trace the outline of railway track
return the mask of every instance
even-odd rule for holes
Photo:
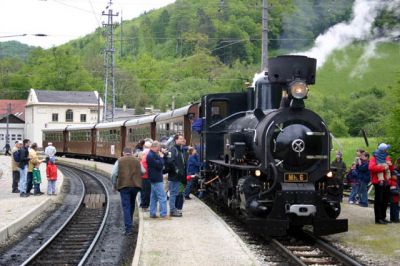
[[[333,265],[359,266],[363,265],[322,239],[306,232],[300,232],[294,236],[290,236],[283,238],[275,238],[270,241],[292,260],[295,264],[304,266],[313,265]]]
[[[60,170],[71,176],[79,177],[84,187],[83,193],[80,196],[80,200],[78,205],[66,221],[54,235],[46,242],[31,256],[21,265],[82,265],[88,257],[96,243],[103,229],[109,210],[109,196],[104,184],[92,173],[68,166],[69,167],[60,165]]]

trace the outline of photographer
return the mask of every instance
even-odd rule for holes
[[[170,196],[170,215],[173,217],[182,217],[182,212],[176,206],[176,202],[178,197],[180,197],[180,187],[184,184],[186,184],[186,165],[184,156],[182,148],[186,143],[185,139],[182,134],[178,134],[174,136],[175,145],[170,149],[171,155],[170,157],[165,159],[166,165],[166,170],[168,173],[169,188]],[[183,191],[181,193],[182,198],[183,200]]]

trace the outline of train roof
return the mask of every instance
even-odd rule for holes
[[[194,103],[174,110],[163,113],[161,113],[155,118],[155,122],[166,120],[174,118],[181,116],[187,115],[188,114],[191,107],[194,106],[198,105],[198,103]]]
[[[64,126],[61,128],[48,128],[42,129],[42,132],[61,132],[65,131],[68,126]]]
[[[67,126],[66,130],[69,131],[87,130],[90,130],[94,128],[96,124],[79,124],[77,125],[73,125]]]
[[[128,120],[123,120],[119,121],[109,122],[96,124],[95,127],[96,129],[113,128],[120,127],[124,125],[124,123]]]
[[[145,124],[154,122],[154,117],[155,119],[156,115],[150,115],[148,116],[142,117],[135,119],[133,119],[126,121],[125,126],[131,126]]]

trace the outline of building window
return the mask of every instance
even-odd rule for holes
[[[80,117],[80,121],[82,122],[86,122],[86,114],[81,114]]]
[[[70,109],[69,108],[66,112],[66,122],[73,122],[73,111]]]
[[[16,140],[16,135],[14,134],[11,135],[11,140],[14,141]]]
[[[58,122],[58,113],[53,113],[52,116],[52,121],[54,122]]]
[[[0,140],[4,140],[4,134],[0,134]]]
[[[17,135],[17,140],[22,140],[22,135],[20,134]]]

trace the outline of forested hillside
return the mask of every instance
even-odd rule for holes
[[[177,0],[174,4],[143,14],[138,18],[118,24],[115,29],[116,85],[118,105],[126,104],[140,111],[144,106],[153,105],[164,110],[170,107],[173,95],[176,96],[176,106],[181,106],[191,101],[196,101],[205,93],[242,90],[246,81],[251,81],[255,73],[260,71],[261,45],[261,0]],[[307,104],[322,114],[338,136],[358,135],[360,127],[368,127],[373,134],[381,134],[382,128],[376,126],[387,109],[383,103],[390,95],[400,77],[393,69],[399,69],[398,44],[378,45],[381,56],[371,63],[364,72],[356,77],[349,77],[350,70],[356,67],[367,43],[358,43],[347,50],[338,52],[317,74],[317,84],[313,87]],[[26,98],[29,88],[56,90],[94,90],[103,91],[103,51],[105,44],[103,29],[99,28],[93,33],[64,45],[46,50],[38,48],[32,51],[26,60],[0,59],[0,98]],[[268,14],[269,54],[273,56],[311,47],[316,37],[336,23],[350,19],[353,0],[269,0]],[[374,30],[379,31],[398,25],[399,18],[394,12],[384,11],[376,21]],[[371,120],[365,116],[349,115],[364,109],[369,110],[377,105],[381,106]],[[393,66],[385,67],[387,57],[393,57]],[[384,77],[383,83],[379,77]]]

